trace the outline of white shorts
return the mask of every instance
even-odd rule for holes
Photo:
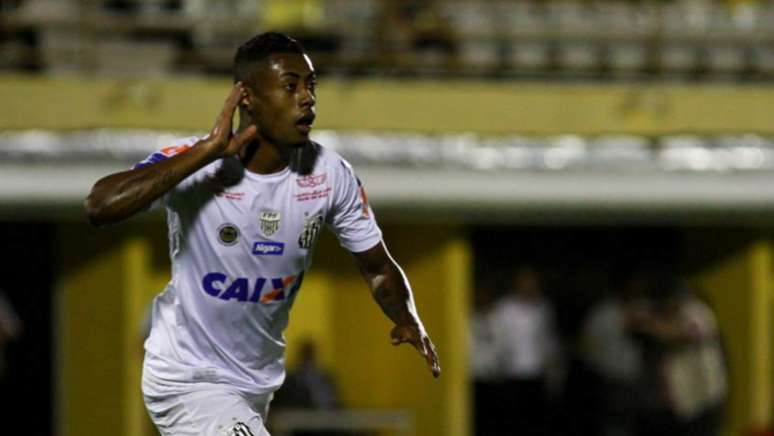
[[[152,420],[162,436],[270,436],[264,425],[272,395],[247,396],[231,386],[215,383],[187,383],[163,381],[143,371],[142,390],[146,407]]]

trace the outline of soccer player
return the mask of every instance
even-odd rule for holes
[[[434,376],[441,374],[436,350],[420,321],[406,277],[387,251],[364,190],[350,165],[336,153],[311,141],[309,135],[315,116],[315,70],[300,43],[280,33],[264,33],[251,39],[238,48],[234,63],[235,84],[208,136],[183,139],[150,155],[129,171],[112,174],[97,181],[85,203],[90,222],[97,226],[118,222],[153,207],[166,207],[173,277],[163,292],[154,299],[150,337],[146,340],[142,388],[147,409],[162,435],[268,435],[264,425],[270,399],[285,377],[283,332],[322,227],[328,226],[354,258],[383,312],[396,324],[390,335],[393,344],[410,343],[421,353]],[[239,107],[239,128],[232,130],[232,117]]]

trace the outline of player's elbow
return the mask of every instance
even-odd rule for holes
[[[103,220],[101,218],[101,210],[99,206],[93,199],[91,195],[90,195],[84,200],[83,204],[86,214],[87,220],[92,226],[99,227],[103,224]]]
[[[88,222],[93,226],[97,227],[101,227],[109,223],[107,217],[106,206],[104,202],[99,200],[93,191],[85,200],[83,204],[86,214]]]

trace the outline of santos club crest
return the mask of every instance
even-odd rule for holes
[[[310,249],[316,240],[323,224],[323,217],[319,214],[307,219],[303,230],[299,237],[298,243],[300,248],[305,249]]]
[[[269,237],[276,233],[279,229],[281,215],[279,211],[269,210],[262,210],[260,213],[260,225],[261,229],[265,236]]]

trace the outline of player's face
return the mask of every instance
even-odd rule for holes
[[[274,54],[269,57],[265,66],[256,72],[256,89],[249,93],[253,119],[261,135],[267,140],[281,146],[297,147],[306,144],[315,118],[315,109],[316,97],[315,92],[316,78],[314,68],[308,56],[300,54]]]

